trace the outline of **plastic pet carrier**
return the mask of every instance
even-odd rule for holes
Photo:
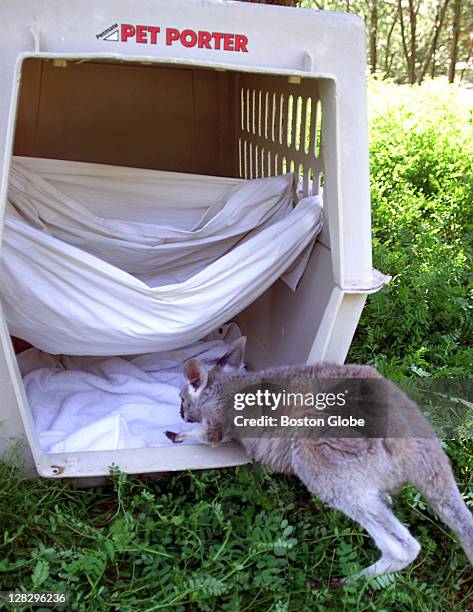
[[[1,446],[23,438],[25,455],[41,475],[51,477],[105,476],[113,463],[130,474],[234,465],[247,461],[241,449],[233,444],[212,448],[197,444],[171,445],[161,432],[171,408],[179,427],[177,396],[183,359],[194,354],[214,362],[241,333],[247,336],[246,368],[253,369],[285,364],[344,361],[368,293],[379,290],[387,278],[372,268],[366,102],[364,23],[356,16],[327,12],[213,0],[151,1],[81,2],[6,0],[0,9],[6,28],[1,42],[0,97],[2,245],[0,334]],[[86,395],[84,384],[111,398],[114,410],[102,411],[102,396]],[[51,396],[62,403],[52,412]]]

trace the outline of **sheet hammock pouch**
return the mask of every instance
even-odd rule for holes
[[[1,294],[10,333],[52,354],[89,355],[127,355],[174,349],[195,342],[234,316],[261,295],[275,280],[286,272],[286,281],[294,290],[302,273],[311,247],[322,225],[321,198],[317,196],[301,199],[294,208],[293,176],[289,174],[264,179],[246,180],[137,169],[68,161],[15,157],[12,164],[5,221],[0,276]]]

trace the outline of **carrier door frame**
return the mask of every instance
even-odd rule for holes
[[[34,464],[41,477],[69,477],[100,476],[108,474],[110,466],[114,463],[128,473],[149,473],[155,471],[173,471],[191,468],[198,469],[239,465],[249,461],[241,448],[233,444],[212,448],[201,445],[173,447],[172,452],[166,447],[98,452],[81,452],[62,454],[45,454],[40,451],[34,423],[2,308],[0,303],[0,355],[0,383],[2,387],[2,436],[10,441],[22,440],[28,467]],[[0,250],[3,230],[10,167],[12,158],[23,61],[30,58],[73,61],[96,60],[108,60],[112,62],[142,63],[195,67],[276,76],[316,79],[327,83],[321,89],[322,102],[327,108],[333,104],[332,113],[326,111],[323,130],[324,146],[324,155],[328,154],[329,161],[324,168],[327,185],[336,189],[326,210],[331,228],[331,244],[333,273],[338,283],[343,281],[343,269],[342,246],[339,237],[341,218],[339,183],[338,141],[336,80],[333,75],[281,69],[270,69],[219,63],[190,61],[176,58],[155,58],[115,54],[79,53],[67,54],[61,53],[25,52],[18,56],[14,71],[0,195]]]

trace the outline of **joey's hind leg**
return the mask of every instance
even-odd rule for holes
[[[363,482],[357,483],[356,477],[351,479],[345,477],[338,471],[332,475],[324,473],[323,483],[317,474],[297,474],[310,491],[332,506],[363,526],[373,539],[381,554],[379,560],[348,579],[356,579],[365,575],[378,575],[383,573],[400,571],[412,562],[417,556],[420,550],[420,545],[400,522],[382,499],[382,493],[375,490],[369,490]]]
[[[355,579],[365,575],[378,575],[383,573],[400,571],[414,561],[420,551],[420,545],[403,524],[396,518],[391,509],[384,504],[379,497],[374,496],[365,500],[361,507],[356,501],[348,507],[339,507],[345,514],[362,525],[371,536],[381,553],[380,559],[362,570],[351,578]]]

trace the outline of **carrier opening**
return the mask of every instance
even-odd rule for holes
[[[16,250],[6,267],[11,289],[5,301],[29,403],[25,408],[41,454],[62,456],[87,451],[114,451],[169,445],[158,433],[177,428],[182,365],[186,358],[200,353],[210,363],[220,357],[231,341],[244,333],[248,338],[246,367],[255,368],[307,360],[333,288],[328,233],[315,244],[321,225],[320,179],[323,169],[323,133],[318,80],[190,67],[96,60],[62,61],[32,58],[23,61],[9,193],[16,218],[5,221],[5,249]],[[136,300],[110,285],[107,266],[114,266],[154,290],[170,287],[162,313],[164,334],[153,343],[155,320],[138,320],[148,307],[138,298],[143,288],[134,287]],[[159,256],[154,258],[152,275],[143,263],[155,247],[176,245],[184,234],[201,229],[223,212],[222,240],[204,241],[185,258],[181,242],[166,279],[150,277],[163,271]],[[199,293],[221,277],[220,287],[233,280],[236,307],[223,319],[225,290],[212,301],[223,300],[213,321],[210,302],[199,303]],[[40,279],[32,280],[39,261],[43,264],[42,281],[52,274],[46,309],[30,297],[38,298]],[[71,273],[88,275],[90,283],[76,285],[83,294],[66,296],[58,310],[66,284],[74,285]],[[176,288],[197,276],[205,274],[193,288],[192,301],[180,303]],[[133,314],[111,325],[124,295]],[[194,309],[201,317],[193,335],[182,332]],[[92,257],[107,263],[99,271],[105,279],[90,274]],[[135,250],[119,250],[132,241],[132,233],[142,231]],[[167,342],[164,332],[177,322],[177,339]],[[131,333],[116,340],[107,335],[107,327]],[[119,379],[128,381],[120,394],[109,383]],[[185,452],[171,469],[178,469],[190,461]],[[157,227],[173,228],[178,235],[154,233]],[[70,264],[62,287],[60,282],[65,256]],[[65,380],[74,381],[75,397],[65,391]],[[81,308],[83,317],[75,327],[70,317]],[[20,226],[25,220],[42,236],[32,234]],[[245,275],[253,286],[243,300]],[[229,231],[228,217],[242,226]],[[17,299],[26,277],[28,292]],[[134,341],[149,333],[149,344]],[[45,238],[54,242],[47,256]],[[108,408],[103,397],[114,397]],[[96,327],[83,324],[95,318]],[[252,278],[252,265],[260,266]],[[33,346],[25,352],[25,339]],[[110,305],[115,314],[101,308]],[[44,393],[46,377],[51,385]],[[54,240],[66,245],[64,252]]]

